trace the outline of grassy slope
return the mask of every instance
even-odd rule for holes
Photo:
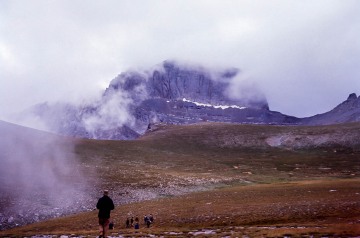
[[[167,229],[184,230],[198,227],[221,226],[224,233],[229,226],[246,226],[249,234],[256,234],[249,226],[272,224],[281,225],[291,223],[308,225],[311,229],[300,232],[327,232],[341,234],[346,230],[351,234],[360,234],[353,222],[358,222],[360,216],[358,199],[359,187],[359,154],[356,150],[337,152],[330,148],[295,151],[269,147],[263,144],[266,137],[280,132],[304,134],[329,133],[336,131],[352,131],[360,129],[359,123],[336,126],[318,127],[286,127],[219,124],[207,124],[187,126],[170,126],[160,128],[136,141],[109,141],[77,140],[75,152],[80,163],[79,167],[95,185],[99,189],[107,187],[120,194],[124,187],[144,188],[175,185],[186,187],[189,183],[224,186],[220,189],[176,197],[124,205],[116,209],[114,216],[116,223],[122,223],[127,214],[142,216],[151,212],[156,215],[157,221],[151,233],[164,233]],[[76,215],[31,225],[0,233],[18,235],[46,233],[57,233],[96,234],[96,214],[94,212]],[[339,224],[330,228],[315,228],[311,226],[322,224]],[[298,232],[290,229],[278,228],[279,233]],[[272,237],[271,230],[262,229],[258,232],[265,232]],[[303,181],[314,180],[319,181],[309,183]],[[122,203],[121,198],[116,203]],[[336,189],[335,193],[329,192]],[[243,146],[249,144],[255,146]],[[242,186],[250,184],[254,186]]]
[[[359,187],[360,183],[359,179],[341,180],[286,183],[246,186],[236,186],[209,191],[194,193],[173,198],[167,198],[125,205],[116,208],[112,215],[116,225],[115,233],[136,235],[131,229],[125,229],[123,224],[127,216],[132,215],[140,217],[144,214],[153,213],[156,220],[154,226],[149,230],[143,227],[140,232],[155,234],[163,234],[167,231],[174,231],[187,233],[197,228],[221,229],[217,233],[223,235],[232,230],[238,230],[237,234],[245,234],[253,236],[264,235],[273,236],[288,234],[334,234],[346,236],[358,235],[360,231],[358,224],[354,224],[360,217]],[[34,224],[0,233],[0,235],[67,234],[95,235],[97,228],[96,212],[90,212]],[[293,226],[304,226],[300,229],[289,228]],[[269,226],[276,229],[260,228]]]
[[[87,165],[86,173],[95,176],[94,179],[102,178],[105,186],[107,182],[125,184],[129,185],[134,184],[149,186],[159,183],[160,177],[166,182],[189,177],[204,179],[208,181],[212,179],[219,180],[249,181],[256,183],[264,183],[304,179],[335,177],[353,177],[359,176],[360,167],[359,156],[359,151],[343,152],[335,151],[331,148],[326,148],[307,150],[294,150],[274,148],[263,145],[267,136],[284,131],[300,130],[301,134],[327,133],[334,130],[346,130],[338,127],[290,127],[217,124],[205,124],[203,125],[179,126],[169,126],[150,133],[135,141],[104,141],[80,140],[76,148],[76,152],[81,161]],[[246,143],[256,145],[245,147],[239,139],[235,144],[223,144],[240,135]],[[360,123],[346,126],[347,130],[360,131]],[[97,173],[89,173],[87,169],[96,167]]]

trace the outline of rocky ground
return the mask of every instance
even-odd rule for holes
[[[53,218],[61,217],[82,212],[91,211],[95,210],[97,199],[101,195],[101,191],[103,187],[109,188],[111,192],[111,196],[117,205],[125,204],[155,199],[163,197],[172,197],[187,194],[192,192],[205,191],[227,183],[240,182],[235,178],[204,178],[177,176],[172,176],[171,178],[159,177],[156,183],[135,183],[131,184],[117,183],[110,183],[106,182],[94,184],[93,188],[88,188],[87,192],[79,190],[75,195],[75,199],[68,199],[70,198],[60,193],[56,200],[49,199],[46,194],[42,193],[41,191],[19,196],[14,199],[13,194],[9,193],[8,196],[4,193],[0,195],[1,212],[0,215],[0,230],[4,230],[15,227],[33,223]]]
[[[238,237],[247,238],[254,237],[251,235],[255,234],[259,236],[271,233],[280,233],[285,230],[289,230],[300,234],[315,228],[320,231],[319,233],[315,232],[313,234],[305,235],[301,235],[302,238],[312,238],[317,237],[326,238],[334,236],[330,233],[326,233],[327,227],[323,226],[301,226],[292,225],[288,226],[231,226],[223,228],[213,229],[193,229],[189,231],[168,231],[152,233],[151,231],[127,232],[110,232],[108,238],[142,237],[146,237],[153,238],[157,237],[161,238],[170,237],[220,237],[225,238]],[[74,234],[67,235],[63,234],[64,235],[35,235],[30,238],[78,238],[93,237],[95,236],[83,235],[79,236]],[[289,233],[288,235],[285,234],[280,237],[289,238],[293,236]],[[357,238],[360,236],[350,236],[347,238]],[[323,236],[321,235],[321,230],[325,231]]]
[[[84,195],[77,196],[78,202],[69,201],[66,197],[58,197],[56,204],[50,203],[46,198],[42,200],[43,199],[40,198],[44,196],[37,194],[29,194],[25,198],[24,196],[18,197],[14,200],[10,201],[4,197],[2,193],[0,202],[1,206],[0,221],[0,230],[5,230],[11,228],[41,221],[49,219],[77,213],[87,211],[92,211],[94,206],[92,198],[83,196]]]
[[[143,215],[152,211],[158,218],[159,229],[155,235],[166,232],[184,232],[183,234],[207,228],[214,231],[219,227],[255,227],[254,225],[287,227],[289,223],[299,227],[323,224],[326,229],[331,228],[324,220],[332,224],[343,223],[347,226],[358,223],[359,206],[358,186],[344,192],[342,187],[325,186],[321,191],[304,190],[300,193],[297,189],[286,190],[276,193],[274,189],[278,184],[319,180],[333,180],[344,179],[348,181],[359,178],[360,174],[358,131],[360,124],[349,124],[338,126],[313,127],[260,126],[204,123],[190,126],[161,126],[149,132],[143,138],[133,141],[117,141],[79,140],[65,138],[57,139],[55,144],[61,144],[69,150],[54,150],[54,143],[48,146],[53,153],[46,153],[54,160],[47,160],[43,144],[38,140],[30,144],[32,149],[37,151],[25,165],[20,163],[18,167],[25,167],[35,164],[29,172],[37,178],[36,183],[23,183],[31,177],[23,177],[20,183],[15,183],[18,178],[0,175],[0,229],[7,230],[14,227],[28,229],[25,224],[37,224],[48,219],[80,214],[87,211],[92,214],[83,221],[69,223],[67,227],[79,224],[87,224],[83,227],[74,227],[74,232],[62,228],[62,224],[49,220],[57,234],[87,234],[96,231],[96,216],[95,205],[104,188],[110,189],[110,195],[121,210],[116,215],[118,224],[123,224],[126,215],[133,214]],[[211,193],[194,199],[195,203],[191,203],[186,199],[170,207],[172,200],[156,205],[150,205],[162,199],[174,199],[185,196],[191,198],[192,194],[199,194],[207,191]],[[216,191],[218,187],[253,187],[246,196],[234,196],[244,193],[238,191],[222,194]],[[269,184],[275,187],[265,193],[258,193],[255,188],[260,184]],[[53,177],[52,183],[41,183],[48,179],[50,175],[57,175],[59,165],[64,166],[59,176]],[[48,136],[37,132],[44,142],[49,141]],[[46,170],[40,170],[39,164],[49,165]],[[29,130],[29,140],[33,141],[35,135]],[[24,150],[30,146],[27,140],[23,144]],[[47,233],[36,233],[30,228],[31,235],[35,235]],[[179,231],[179,225],[188,229]],[[118,232],[125,234],[120,225]],[[354,138],[351,142],[341,138]],[[23,152],[18,162],[23,162]],[[6,178],[11,186],[6,186]],[[6,154],[12,155],[13,149]],[[17,151],[20,148],[17,140]],[[68,159],[60,163],[64,157]],[[288,198],[291,190],[292,198]],[[41,231],[49,231],[48,227]],[[166,231],[164,227],[172,228]],[[46,176],[37,176],[42,173]]]
[[[121,205],[112,212],[112,219],[115,224],[115,229],[109,232],[112,237],[191,237],[196,236],[207,237],[356,237],[360,236],[360,188],[359,179],[339,179],[335,180],[319,180],[285,183],[244,186],[232,186],[177,196]],[[42,234],[57,237],[63,235],[75,237],[96,237],[98,229],[96,215],[96,211],[71,216],[37,223],[12,230],[0,232],[0,236],[31,236],[42,237]],[[151,228],[146,228],[140,221],[140,229],[125,228],[125,219],[129,216],[141,216],[150,213],[154,215],[155,221]]]

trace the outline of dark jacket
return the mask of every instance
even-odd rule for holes
[[[98,217],[101,218],[110,218],[110,211],[114,209],[114,204],[111,198],[105,195],[99,199],[97,203],[96,208],[99,209]]]

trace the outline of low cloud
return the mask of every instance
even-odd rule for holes
[[[119,91],[106,96],[100,102],[96,108],[93,113],[87,113],[83,115],[82,121],[87,131],[95,135],[96,131],[101,130],[107,130],[117,128],[122,126],[126,124],[132,124],[133,115],[129,111],[129,107],[133,102],[131,98],[129,97],[127,92]]]
[[[74,155],[74,144],[54,135],[26,128],[19,127],[6,123],[0,121],[0,130],[2,135],[0,139],[1,162],[0,171],[0,197],[1,201],[0,210],[0,229],[8,228],[20,224],[30,223],[47,218],[55,217],[86,209],[86,205],[84,201],[91,199],[86,180],[82,175]]]
[[[267,106],[267,99],[263,91],[259,85],[254,81],[250,79],[247,78],[240,73],[232,79],[227,90],[229,97],[235,99],[240,100],[245,103],[245,106],[247,106],[261,102],[265,103]]]
[[[99,94],[114,76],[131,68],[149,68],[167,59],[175,59],[181,62],[197,63],[211,68],[222,67],[237,67],[250,76],[252,81],[262,89],[272,109],[296,116],[310,116],[330,109],[343,100],[352,92],[359,93],[360,84],[358,66],[360,59],[360,47],[357,40],[359,37],[360,17],[357,10],[360,6],[359,2],[354,0],[344,1],[329,0],[289,2],[284,0],[270,1],[193,1],[189,0],[167,2],[154,0],[143,2],[109,0],[106,4],[95,1],[37,1],[25,2],[4,0],[0,4],[0,76],[1,82],[0,95],[1,119],[10,112],[18,111],[34,104],[46,101],[55,102],[64,100],[75,103],[84,98],[90,98]]]

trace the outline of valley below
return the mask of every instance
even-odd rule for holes
[[[70,166],[65,166],[59,159],[46,162],[53,174],[59,175],[46,191],[40,183],[27,189],[10,182],[2,184],[0,219],[1,227],[0,236],[20,237],[27,236],[94,236],[98,234],[96,204],[104,188],[108,189],[117,207],[111,216],[116,225],[111,235],[115,237],[187,237],[192,236],[215,237],[283,237],[287,236],[304,237],[355,237],[360,235],[360,131],[360,123],[354,123],[324,126],[292,126],[246,125],[219,123],[201,123],[192,125],[153,125],[147,133],[136,140],[126,141],[78,139],[57,136],[54,144],[46,145],[52,135],[41,132],[28,132],[32,149],[50,147],[56,152],[56,147],[61,146],[62,156]],[[125,228],[125,219],[130,216],[139,216],[140,221],[144,214],[154,214],[155,221],[151,228],[142,227],[137,231]],[[23,133],[11,126],[5,127],[14,134]],[[6,155],[13,153],[3,146]],[[35,157],[40,157],[45,153],[35,153]],[[58,171],[59,166],[65,167],[65,171]]]

